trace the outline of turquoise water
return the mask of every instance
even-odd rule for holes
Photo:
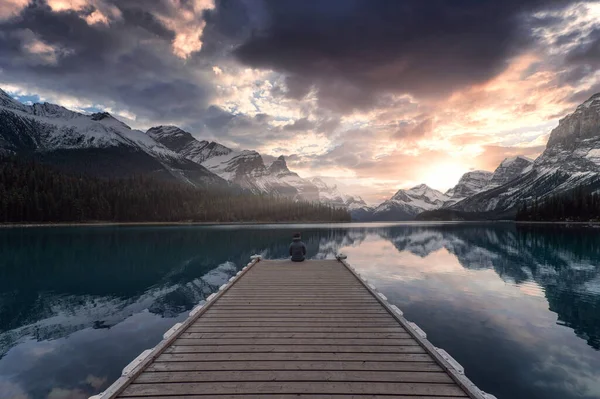
[[[600,228],[479,224],[357,224],[353,225],[297,225],[194,227],[72,227],[0,229],[0,398],[85,398],[106,388],[120,375],[121,369],[143,350],[154,346],[169,327],[185,318],[189,310],[235,274],[254,252],[269,258],[284,258],[292,232],[301,230],[310,258],[327,258],[342,250],[352,264],[425,331],[434,344],[445,349],[463,365],[470,379],[484,390],[501,398],[600,398]]]

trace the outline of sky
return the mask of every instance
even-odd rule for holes
[[[389,197],[398,189],[424,183],[443,191],[453,186],[463,173],[472,170],[494,170],[505,157],[524,155],[535,159],[543,150],[550,131],[567,114],[600,89],[600,1],[538,0],[33,0],[1,0],[0,5],[0,87],[22,101],[49,101],[78,111],[107,111],[137,129],[173,123],[200,139],[213,139],[232,148],[258,150],[267,160],[285,154],[289,167],[303,177],[322,176],[337,180],[346,190],[374,204]]]

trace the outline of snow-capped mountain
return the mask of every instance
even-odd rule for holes
[[[444,206],[448,206],[458,202],[483,190],[489,185],[494,173],[487,171],[477,170],[465,173],[460,179],[456,186],[448,190],[445,195],[451,198],[444,204]]]
[[[205,167],[213,173],[230,182],[257,193],[265,193],[278,195],[301,200],[318,201],[318,189],[308,180],[302,178],[297,174],[289,170],[284,157],[280,156],[270,166],[266,166],[262,157],[258,152],[250,150],[235,151],[216,142],[199,141],[190,134],[175,126],[158,126],[147,130],[148,135],[175,152],[184,157]]]
[[[12,98],[0,89],[0,153],[31,156],[40,161],[70,171],[104,177],[118,178],[144,174],[198,185],[215,184],[227,186],[229,182],[258,193],[274,194],[300,200],[319,201],[319,189],[310,181],[289,170],[285,159],[282,155],[270,165],[266,165],[261,155],[255,151],[235,151],[219,143],[196,139],[189,133],[175,126],[156,126],[145,132],[133,129],[106,112],[87,114],[72,111],[60,106],[50,103],[26,105]],[[344,205],[366,206],[361,199],[344,198]]]
[[[456,186],[444,193],[451,198],[445,203],[443,207],[449,207],[467,198],[484,191],[507,184],[523,174],[528,172],[532,169],[533,160],[523,156],[518,156],[504,159],[494,172],[480,170],[468,172],[463,175]]]
[[[298,174],[289,170],[284,156],[282,155],[277,158],[267,169],[269,177],[275,177],[280,184],[285,184],[295,188],[298,192],[298,194],[302,199],[312,201],[319,201],[319,190],[310,180],[301,178]]]
[[[346,208],[352,211],[358,209],[367,207],[366,202],[361,197],[348,195],[341,193],[336,185],[328,185],[320,177],[316,177],[310,180],[317,187],[319,194],[319,202],[327,203],[340,208]]]
[[[504,159],[493,173],[489,183],[485,188],[489,189],[503,185],[512,181],[521,175],[530,171],[534,161],[524,156],[517,156]]]
[[[355,220],[383,221],[396,221],[413,220],[416,215],[424,211],[437,209],[443,206],[450,198],[450,197],[424,184],[422,184],[407,190],[401,189],[388,200],[373,208],[364,208],[350,212]]]
[[[131,128],[108,113],[96,113],[88,115],[72,111],[60,106],[47,103],[41,104],[25,105],[13,99],[0,89],[0,151],[11,154],[31,156],[41,161],[65,169],[99,176],[122,177],[143,174],[151,174],[160,178],[173,179],[197,185],[214,184],[226,184],[223,180],[196,163],[190,161],[170,150],[143,132]]]
[[[147,134],[166,147],[194,162],[198,162],[212,172],[228,181],[239,185],[256,193],[266,193],[280,195],[296,199],[311,201],[318,201],[340,207],[351,209],[366,207],[366,203],[359,197],[353,197],[341,193],[335,185],[330,187],[319,178],[305,179],[289,169],[284,156],[280,156],[267,167],[262,156],[258,152],[250,150],[235,151],[216,142],[200,141],[194,138],[191,134],[173,126],[159,126],[148,129]]]
[[[206,160],[213,157],[230,154],[232,150],[216,142],[209,142],[205,140],[199,141],[194,138],[191,134],[175,126],[160,126],[150,128],[146,133],[166,147],[192,161],[200,164]]]
[[[450,207],[452,209],[469,212],[505,212],[515,208],[521,200],[542,199],[546,196],[572,189],[581,185],[600,186],[600,92],[576,108],[575,112],[561,119],[558,126],[551,133],[545,151],[531,164],[527,166],[527,159],[523,157],[504,161],[506,169],[521,170],[517,177],[506,183],[496,187],[492,187],[470,197]]]

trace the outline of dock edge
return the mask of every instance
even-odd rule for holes
[[[114,398],[124,390],[129,384],[134,379],[181,335],[184,331],[207,311],[216,301],[220,297],[238,281],[253,266],[262,260],[262,256],[258,255],[253,255],[250,262],[229,279],[228,282],[219,287],[218,291],[210,295],[191,310],[186,320],[175,324],[163,334],[163,338],[154,348],[146,349],[131,362],[125,366],[120,377],[104,391],[89,397],[89,399],[105,399]]]
[[[486,393],[477,387],[465,374],[464,369],[460,363],[450,356],[445,350],[436,347],[427,339],[427,335],[416,323],[408,321],[404,316],[402,311],[395,305],[390,304],[385,296],[377,290],[375,286],[371,283],[346,261],[347,255],[339,254],[335,258],[346,267],[361,283],[371,294],[406,330],[434,359],[450,376],[469,396],[472,399],[497,399],[494,395]]]

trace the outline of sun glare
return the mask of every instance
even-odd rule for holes
[[[456,184],[464,173],[468,171],[468,168],[461,164],[449,163],[445,163],[443,164],[434,164],[423,174],[420,180],[431,187],[441,191],[445,191]]]

